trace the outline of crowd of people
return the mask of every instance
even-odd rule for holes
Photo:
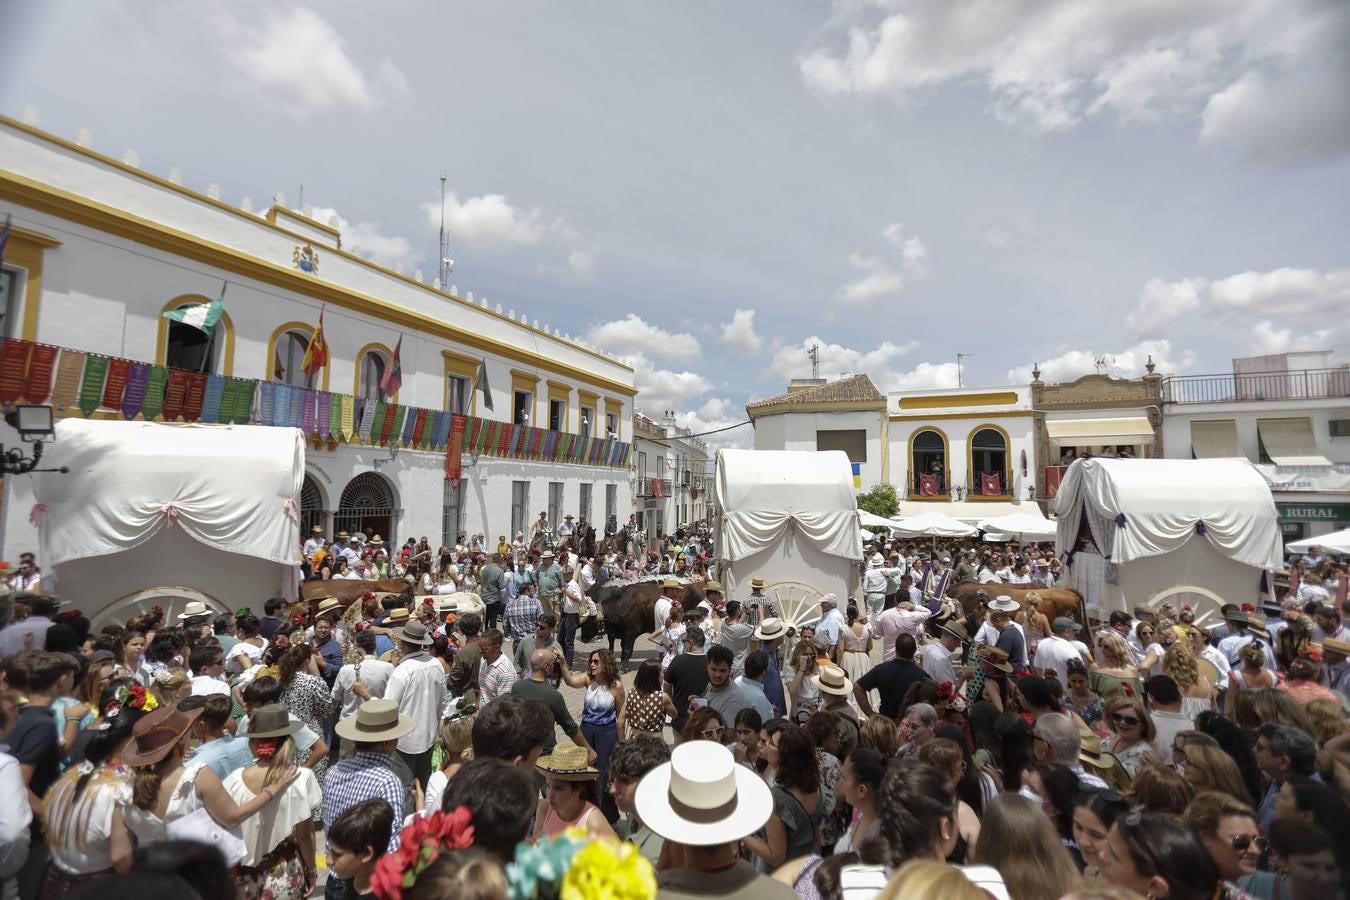
[[[1037,546],[897,543],[868,546],[855,597],[824,593],[808,625],[790,623],[761,578],[725,598],[706,536],[675,535],[650,554],[575,526],[570,533],[485,546],[480,535],[432,553],[424,540],[387,555],[380,540],[309,538],[307,578],[335,578],[358,565],[380,578],[431,576],[427,602],[373,589],[347,607],[334,598],[214,614],[198,602],[169,618],[157,609],[95,630],[73,604],[30,589],[12,594],[0,643],[0,873],[12,897],[266,898],[340,898],[519,897],[1082,898],[1322,900],[1350,894],[1349,628],[1342,624],[1344,564],[1315,552],[1294,561],[1287,592],[1232,600],[1212,628],[1187,607],[1117,611],[1098,624],[1042,613],[1036,589],[1052,585],[1059,563]],[[596,583],[641,575],[661,579],[646,650],[629,679],[608,649],[585,649],[577,627]],[[974,615],[953,616],[943,594],[961,581],[979,582]],[[479,593],[483,614],[438,604],[436,593]]]

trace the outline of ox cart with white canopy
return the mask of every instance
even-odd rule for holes
[[[784,451],[722,450],[717,453],[715,499],[719,512],[717,541],[718,577],[728,599],[742,600],[748,595],[750,578],[760,575],[767,583],[765,593],[774,599],[782,617],[800,626],[819,618],[819,597],[827,592],[838,595],[841,610],[859,586],[862,537],[850,462],[843,451]]]
[[[191,601],[202,601],[214,613],[248,606],[260,611],[267,597],[295,597],[300,547],[298,500],[304,473],[305,444],[299,429],[234,425],[194,425],[66,419],[57,424],[57,438],[48,455],[53,467],[68,466],[68,473],[45,472],[35,476],[33,520],[38,524],[42,560],[54,569],[55,591],[88,613],[95,629],[161,605],[170,621]]]
[[[1243,460],[1152,460],[1095,458],[1075,461],[1065,475],[1056,498],[1057,522],[1056,553],[1066,560],[1066,585],[1083,594],[1090,613],[1103,620],[1109,612],[1170,602],[1179,609],[1185,604],[1194,605],[1197,622],[1216,619],[1221,603],[1256,603],[1263,574],[1282,565],[1282,539],[1276,509],[1267,482]]]

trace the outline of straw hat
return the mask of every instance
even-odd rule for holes
[[[712,846],[737,840],[760,829],[773,813],[774,801],[768,785],[750,768],[737,765],[731,752],[724,746],[713,741],[697,740],[683,743],[673,749],[670,762],[661,764],[647,773],[636,788],[634,803],[638,818],[653,832],[670,841],[693,846]]]
[[[536,765],[540,772],[555,779],[565,781],[588,781],[598,779],[599,773],[597,769],[587,764],[587,749],[570,743],[565,745],[558,745],[551,754],[539,758]]]
[[[410,613],[408,609],[404,607],[398,607],[389,612],[383,624],[384,628],[399,628],[410,620]]]
[[[941,630],[957,638],[961,641],[964,642],[971,640],[969,634],[965,628],[960,622],[954,621],[949,621],[939,626]]]
[[[198,601],[189,601],[184,608],[184,612],[177,616],[177,620],[186,620],[192,618],[209,615],[211,611],[204,602]]]
[[[377,534],[368,542],[370,546],[382,546],[384,542],[380,535]]]
[[[986,605],[989,609],[997,611],[1014,612],[1020,609],[1020,605],[1010,595],[1000,595]]]
[[[392,634],[397,641],[421,646],[428,646],[434,643],[434,638],[427,630],[425,625],[420,620],[412,620]]]
[[[322,534],[323,528],[318,525],[314,525],[311,529],[311,533],[317,535]]]
[[[319,604],[316,611],[316,615],[321,615],[327,612],[341,608],[341,604],[339,600],[333,597],[329,597],[322,600]]]
[[[129,766],[142,766],[156,764],[165,758],[174,746],[180,742],[203,711],[200,707],[184,713],[171,706],[160,706],[137,721],[133,728],[132,737],[123,754],[123,762]]]
[[[767,617],[754,632],[754,639],[764,641],[771,641],[787,635],[789,630],[786,624],[779,617]]]
[[[415,727],[415,722],[410,715],[400,713],[396,701],[381,699],[372,699],[362,703],[355,714],[339,721],[334,730],[338,736],[364,743],[375,743],[397,739],[411,732]]]
[[[986,646],[980,652],[979,657],[980,661],[995,669],[1010,674],[1013,670],[1007,652],[997,647]]]
[[[541,560],[547,560],[554,559],[556,554],[551,550],[545,550],[541,556]]]
[[[850,696],[853,692],[853,683],[842,668],[832,665],[822,665],[816,675],[812,676],[812,682],[821,692],[839,696]]]
[[[749,585],[752,590],[762,590],[766,587],[766,583],[763,577],[757,575],[751,578]]]
[[[1080,750],[1079,761],[1100,769],[1107,769],[1118,765],[1118,760],[1114,755],[1102,749],[1101,742],[1095,733],[1080,731]]]
[[[339,531],[336,536],[336,539],[340,541],[345,541],[349,539],[349,533],[346,531]]]
[[[302,723],[290,720],[289,709],[285,704],[277,703],[255,708],[249,718],[249,729],[242,736],[248,739],[255,739],[288,736],[294,734],[302,727]]]
[[[684,586],[679,581],[673,578],[668,577],[663,581],[661,586],[662,590],[671,589],[680,589]]]
[[[883,558],[879,554],[871,557],[868,561],[868,568],[881,568],[884,562]]]
[[[1326,637],[1321,642],[1323,650],[1343,655],[1350,656],[1350,642],[1348,642],[1334,638]]]
[[[715,581],[710,581],[705,584],[704,590],[705,595],[709,593],[716,593],[720,594],[724,592],[719,582]]]

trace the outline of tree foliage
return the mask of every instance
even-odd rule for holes
[[[899,502],[894,485],[887,483],[879,483],[870,490],[857,495],[857,505],[859,509],[888,519],[894,516],[899,508]]]

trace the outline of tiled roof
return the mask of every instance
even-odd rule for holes
[[[771,407],[826,403],[833,404],[885,405],[886,397],[875,387],[866,374],[859,374],[751,403],[745,408],[751,412],[761,409]]]

